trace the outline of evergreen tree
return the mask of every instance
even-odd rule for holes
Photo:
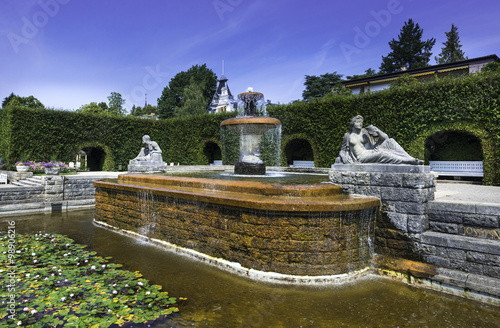
[[[202,65],[193,65],[189,70],[181,72],[175,75],[164,89],[160,97],[157,102],[158,112],[160,118],[164,118],[173,117],[176,109],[185,106],[182,102],[183,98],[183,94],[187,87],[191,84],[192,80],[199,85],[203,87],[202,92],[205,103],[205,111],[209,105],[216,90],[217,84],[217,76],[212,70],[206,67],[206,63]]]
[[[438,57],[435,57],[436,62],[440,64],[450,63],[463,60],[468,59],[464,54],[464,53],[461,49],[462,45],[460,44],[458,32],[458,28],[453,24],[452,24],[450,32],[445,32],[446,38],[447,36],[447,41],[442,43],[444,46],[441,52]]]
[[[331,73],[327,73],[319,76],[310,75],[306,75],[304,84],[306,88],[302,94],[304,100],[310,100],[318,98],[321,98],[331,91],[336,84],[341,81],[343,75],[336,72]]]
[[[183,117],[204,114],[202,113],[206,113],[206,100],[203,94],[204,86],[199,84],[193,79],[191,79],[191,83],[183,90],[183,96],[180,107],[175,108],[174,117]]]
[[[414,23],[412,19],[409,19],[404,25],[401,30],[397,40],[393,39],[388,43],[392,51],[386,56],[382,58],[382,63],[380,67],[381,73],[390,73],[398,71],[402,68],[411,69],[424,67],[428,65],[431,55],[432,55],[431,50],[436,41],[434,38],[422,41],[423,30],[418,26],[420,25]]]

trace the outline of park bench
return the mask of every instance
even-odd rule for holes
[[[436,172],[440,176],[446,176],[469,177],[484,177],[483,168],[483,161],[429,161],[430,170]]]
[[[315,166],[314,161],[308,161],[298,160],[294,160],[293,162],[293,166],[292,164],[291,167],[298,168],[314,168]]]

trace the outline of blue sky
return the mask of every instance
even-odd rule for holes
[[[21,96],[33,95],[50,108],[75,109],[87,103],[106,101],[111,92],[120,92],[125,99],[127,107],[144,104],[144,94],[147,93],[148,103],[155,105],[157,99],[172,77],[196,64],[205,64],[220,77],[223,59],[232,94],[243,92],[250,86],[274,102],[286,103],[301,98],[305,75],[319,75],[336,71],[343,75],[361,74],[368,68],[379,69],[382,57],[391,52],[387,42],[397,37],[404,22],[411,18],[423,28],[424,40],[434,37],[437,41],[433,49],[433,57],[439,54],[452,23],[457,25],[463,51],[470,58],[500,53],[500,2],[481,0],[473,1],[386,0],[380,1],[286,0],[170,0],[166,1],[136,0],[1,0],[0,8],[0,99],[6,98],[12,92]]]

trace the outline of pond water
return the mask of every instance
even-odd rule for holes
[[[78,211],[74,212],[2,218],[0,222],[3,231],[7,229],[7,221],[15,220],[17,233],[42,232],[64,234],[95,251],[102,257],[113,256],[113,262],[123,264],[125,269],[142,272],[145,278],[163,286],[172,297],[188,297],[187,301],[180,304],[180,313],[170,319],[152,323],[152,327],[362,327],[500,327],[500,309],[461,298],[413,287],[376,276],[369,276],[356,282],[338,286],[306,287],[260,283],[224,272],[212,267],[163,250],[155,246],[97,227],[92,223],[93,211]]]

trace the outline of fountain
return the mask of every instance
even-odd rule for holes
[[[100,225],[139,237],[181,253],[218,266],[231,272],[259,280],[294,283],[335,283],[349,281],[368,273],[372,254],[371,241],[374,237],[374,221],[380,202],[378,198],[345,195],[340,187],[329,183],[286,184],[170,176],[151,174],[130,173],[119,176],[118,180],[98,181],[94,182],[96,189],[95,222]],[[264,175],[266,168],[261,156],[262,133],[281,125],[280,120],[265,116],[263,94],[249,90],[239,96],[243,111],[240,116],[221,122],[222,129],[238,133],[239,140],[233,135],[234,144],[239,141],[239,158],[235,166],[235,173],[246,175]]]
[[[234,173],[244,175],[265,175],[266,171],[265,163],[261,158],[260,147],[262,136],[266,131],[281,126],[280,120],[273,118],[267,116],[263,94],[258,92],[253,92],[252,88],[248,88],[246,92],[238,95],[238,108],[239,116],[234,118],[223,121],[220,125],[222,129],[228,129],[239,136],[239,158],[234,167]]]

